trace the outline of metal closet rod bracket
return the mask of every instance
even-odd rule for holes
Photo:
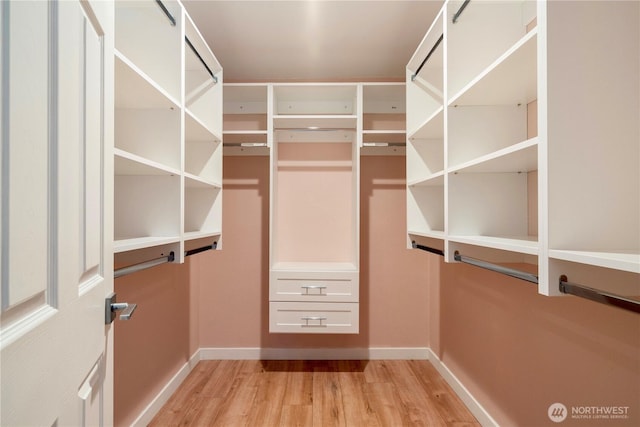
[[[533,283],[538,284],[538,277],[533,274],[491,263],[481,260],[461,255],[458,251],[454,251],[454,259],[457,261],[483,268],[506,275]]]
[[[423,245],[418,244],[414,241],[412,241],[412,248],[417,249],[418,249],[432,253],[442,256],[444,256],[444,252],[441,250]]]
[[[561,293],[569,294],[604,304],[613,306],[637,313],[640,313],[640,301],[585,286],[569,282],[566,275],[561,275],[559,279],[559,289]]]

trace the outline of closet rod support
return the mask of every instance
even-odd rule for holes
[[[456,261],[465,263],[496,272],[526,281],[533,283],[538,284],[538,278],[536,275],[518,270],[494,264],[481,260],[461,255],[458,251],[455,251],[454,258]]]
[[[187,44],[205,68],[210,76],[214,79],[214,83],[218,83],[218,79],[211,70],[206,63],[199,53],[195,48],[188,38],[188,37],[185,36],[185,40]]]
[[[175,256],[172,250],[169,255],[129,266],[114,271],[114,279],[143,270],[162,264],[175,261]]]
[[[172,26],[176,26],[176,20],[168,10],[164,4],[161,0],[156,0],[156,2],[161,9],[167,17],[169,20]]]
[[[198,248],[185,251],[184,255],[185,257],[193,255],[210,250],[215,250],[217,247],[217,241],[211,245],[205,246]]]
[[[429,52],[416,71],[411,77],[411,81],[414,81],[415,79],[418,75],[423,67],[443,40],[443,34],[441,34],[441,35]]]
[[[562,293],[569,294],[604,304],[613,306],[637,313],[640,313],[640,301],[614,294],[577,284],[568,282],[567,276],[561,275],[559,281],[559,289]]]
[[[412,241],[412,246],[414,249],[418,249],[432,253],[442,256],[444,256],[444,252],[441,250],[418,244],[414,241]]]
[[[461,6],[458,10],[454,15],[452,21],[454,23],[456,23],[459,17],[467,6],[470,1],[471,0],[465,0]]]

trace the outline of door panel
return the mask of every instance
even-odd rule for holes
[[[2,241],[0,263],[2,268],[0,341],[1,401],[0,425],[109,425],[113,421],[111,326],[104,324],[105,298],[113,289],[112,246],[112,194],[111,181],[103,178],[112,171],[113,83],[113,2],[69,1],[1,1],[2,67],[2,114],[1,233]]]

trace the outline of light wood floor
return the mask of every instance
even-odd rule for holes
[[[223,360],[200,362],[153,420],[149,426],[306,426],[315,427],[338,426],[479,426],[476,420],[428,361],[406,360],[343,361],[290,361]]]

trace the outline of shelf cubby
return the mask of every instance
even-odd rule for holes
[[[354,116],[358,115],[357,106],[357,85],[353,84],[282,84],[274,85],[274,96],[273,103],[275,116],[305,115],[310,116],[318,115],[323,116]]]
[[[175,21],[175,25],[171,23],[169,19],[155,1],[149,0],[115,2],[115,49],[132,62],[138,70],[144,70],[145,74],[172,98],[177,100],[181,99],[181,40],[183,16],[182,8],[179,2],[174,0],[166,0],[162,2]]]
[[[152,245],[169,240],[174,241],[180,241],[180,176],[166,173],[154,175],[121,175],[116,168],[116,173],[114,181],[115,196],[114,205],[114,238],[115,242],[133,239],[140,239],[139,243],[146,241]],[[116,246],[126,247],[126,242],[116,243]]]
[[[454,23],[454,16],[463,4],[462,0],[448,2],[446,9],[447,41],[447,78],[449,99],[453,101],[458,97],[458,93],[480,76],[486,69],[515,45],[527,34],[528,26],[536,17],[536,2],[531,0],[518,1],[484,2],[480,1],[469,3]],[[526,69],[523,62],[521,70],[529,76],[532,70],[535,80],[535,62],[533,70]],[[509,85],[509,80],[502,80],[503,84]]]
[[[409,235],[417,235],[442,239],[444,238],[445,223],[444,194],[444,178],[441,176],[425,182],[421,185],[413,185],[408,187],[407,192],[407,227]]]

